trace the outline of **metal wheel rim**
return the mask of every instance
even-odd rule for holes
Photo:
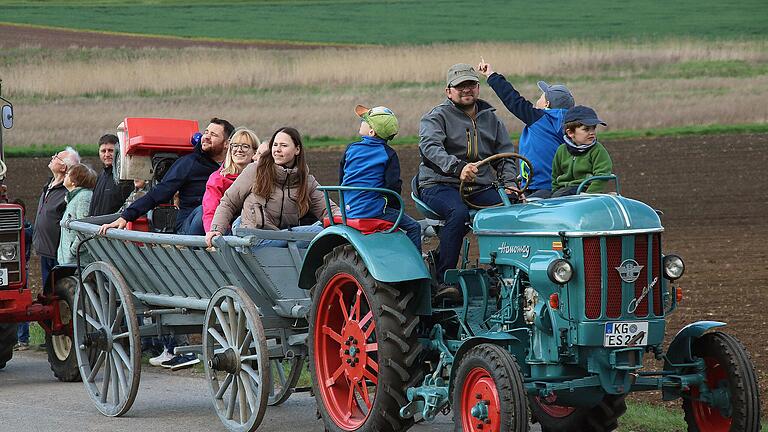
[[[356,279],[349,274],[341,273],[334,276],[324,288],[318,304],[314,338],[315,368],[322,398],[328,413],[336,425],[345,430],[355,430],[365,423],[372,410],[377,391],[378,377],[378,349],[375,323],[369,300]],[[357,362],[346,362],[357,357]]]
[[[726,432],[730,430],[733,420],[732,418],[724,417],[719,409],[699,400],[692,400],[691,404],[693,415],[697,425],[702,432]],[[706,368],[706,382],[710,389],[714,389],[718,387],[720,383],[727,380],[727,372],[724,366],[716,359],[712,357],[704,357]],[[699,397],[699,389],[696,387],[692,389],[692,397]]]
[[[551,417],[556,418],[563,418],[567,417],[573,413],[577,409],[573,407],[557,405],[555,402],[557,401],[557,396],[553,394],[545,398],[535,397],[535,400],[541,410]],[[542,400],[547,402],[543,404]]]
[[[272,406],[281,404],[292,394],[297,382],[300,377],[302,369],[304,365],[304,358],[301,356],[295,356],[289,360],[290,366],[289,370],[286,374],[284,365],[287,359],[273,359],[270,361],[271,365],[271,372],[272,378],[270,382],[268,405]],[[279,382],[279,386],[274,385]]]
[[[477,367],[470,370],[463,384],[461,396],[461,412],[462,426],[464,431],[482,431],[486,430],[495,431],[500,431],[500,399],[496,385],[494,380],[488,371],[484,368]],[[484,422],[473,415],[473,409],[479,405],[485,405],[487,412],[487,420]]]
[[[72,346],[72,340],[69,336],[65,335],[53,335],[51,338],[52,348],[54,353],[56,357],[59,361],[65,361],[69,356],[71,352]]]
[[[126,284],[122,277],[111,265],[103,262],[96,262],[89,265],[82,274],[83,285],[79,286],[75,296],[76,312],[74,316],[74,344],[81,376],[87,392],[100,412],[108,416],[120,416],[129,410],[137,394],[141,368],[140,345],[138,335],[138,324],[132,297],[126,290]],[[100,342],[94,342],[96,334]]]
[[[255,305],[240,288],[226,287],[217,291],[210,301],[206,313],[203,331],[203,348],[206,376],[215,411],[225,426],[232,431],[253,431],[257,429],[263,418],[268,398],[268,384],[271,379],[268,354],[265,334]],[[219,369],[226,358],[230,370]]]

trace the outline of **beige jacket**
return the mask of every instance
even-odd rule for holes
[[[246,228],[276,230],[284,229],[299,225],[299,219],[305,215],[299,215],[299,209],[295,200],[298,186],[298,177],[296,168],[287,169],[276,165],[277,177],[270,196],[266,198],[253,194],[252,189],[255,180],[257,164],[253,163],[248,165],[224,194],[219,205],[216,210],[211,225],[221,232],[225,232],[241,209],[241,227]],[[310,200],[309,212],[322,220],[327,214],[323,192],[317,189],[320,185],[313,176],[309,175],[307,180]],[[332,210],[335,215],[339,211],[337,206],[332,201]]]

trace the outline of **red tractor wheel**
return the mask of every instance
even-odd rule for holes
[[[727,410],[715,407],[697,399],[700,393],[699,387],[693,387],[690,392],[690,397],[683,398],[683,407],[689,432],[760,431],[760,404],[755,371],[749,355],[741,343],[734,337],[721,332],[711,332],[694,341],[693,354],[704,359],[706,366],[706,383],[709,388],[729,397],[730,406]]]
[[[6,366],[7,362],[11,360],[13,356],[13,350],[14,346],[17,342],[17,323],[11,323],[9,324],[0,324],[0,370]]]
[[[539,423],[543,432],[579,432],[587,430],[597,432],[609,432],[615,430],[618,425],[618,418],[626,412],[625,396],[607,395],[598,405],[589,408],[564,406],[557,403],[557,399],[554,395],[547,398],[531,396],[528,399],[532,415],[532,422]]]
[[[416,360],[420,350],[415,331],[418,319],[410,310],[414,293],[406,289],[401,291],[373,279],[354,248],[348,245],[337,247],[325,257],[324,264],[317,272],[317,283],[313,288],[313,298],[309,334],[309,355],[313,389],[318,403],[318,409],[328,431],[403,431],[412,425],[412,419],[403,419],[397,414],[407,400],[405,395],[408,387],[419,384],[423,376]]]
[[[489,431],[494,432],[520,432],[528,430],[528,413],[522,376],[512,355],[502,347],[492,344],[481,344],[469,350],[461,359],[454,383],[453,401],[454,423],[457,432]]]

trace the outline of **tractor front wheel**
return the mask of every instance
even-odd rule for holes
[[[15,322],[10,324],[0,324],[0,369],[4,368],[7,362],[12,359],[14,346],[17,342],[17,325]]]
[[[317,272],[317,282],[312,291],[312,307],[309,332],[309,356],[313,389],[326,430],[334,432],[343,431],[404,431],[412,425],[414,419],[403,419],[398,415],[399,409],[407,403],[406,388],[420,384],[423,375],[417,360],[420,348],[415,331],[419,318],[412,312],[414,292],[408,289],[399,289],[374,279],[367,270],[362,259],[351,245],[340,245],[324,257],[324,264]]]
[[[609,432],[615,430],[618,425],[618,418],[626,412],[625,395],[606,395],[599,404],[591,408],[573,407],[558,405],[555,397],[543,399],[535,396],[529,396],[529,403],[532,415],[532,421],[539,423],[543,432],[579,432],[587,430],[597,432]]]
[[[45,338],[49,364],[56,378],[64,382],[75,382],[81,379],[78,367],[76,351],[73,349],[72,312],[74,308],[74,299],[78,284],[77,280],[73,275],[57,281],[53,291],[58,298],[60,319],[64,327],[63,333],[54,335],[47,331]]]
[[[528,430],[528,413],[523,380],[517,364],[512,355],[502,347],[492,344],[481,344],[471,349],[462,358],[456,374],[453,395],[454,424],[457,432],[489,431],[494,432],[520,432]]]
[[[689,432],[760,431],[760,404],[755,370],[748,353],[737,338],[721,332],[713,332],[704,335],[693,343],[693,355],[704,359],[706,366],[706,383],[710,390],[727,398],[730,406],[726,409],[715,407],[698,399],[700,392],[699,387],[693,387],[683,400],[683,408]]]

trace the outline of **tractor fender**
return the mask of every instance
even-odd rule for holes
[[[56,282],[61,279],[71,276],[76,275],[78,268],[76,264],[59,264],[52,269],[49,274],[48,278],[44,284],[44,293],[53,293]]]
[[[337,224],[324,229],[311,243],[304,258],[299,278],[299,288],[310,289],[316,282],[315,274],[318,268],[323,265],[324,256],[338,246],[344,244],[349,244],[353,246],[363,260],[366,267],[374,279],[386,283],[392,283],[417,280],[422,280],[426,286],[430,278],[429,272],[420,253],[402,231],[397,231],[390,233],[378,233],[364,234],[355,229],[343,225]]]
[[[666,354],[665,370],[673,369],[671,364],[690,363],[693,359],[692,353],[691,349],[694,341],[703,335],[708,330],[727,325],[723,322],[713,321],[699,321],[687,325],[678,332],[670,344]]]
[[[483,343],[490,343],[501,346],[508,350],[514,355],[518,364],[523,370],[525,355],[525,348],[522,344],[520,338],[511,333],[503,332],[498,332],[494,333],[489,333],[474,337],[464,340],[459,348],[454,355],[453,362],[451,369],[449,385],[450,393],[452,394],[456,371],[457,371],[463,357],[469,350]],[[518,329],[526,332],[527,336],[527,329]]]

